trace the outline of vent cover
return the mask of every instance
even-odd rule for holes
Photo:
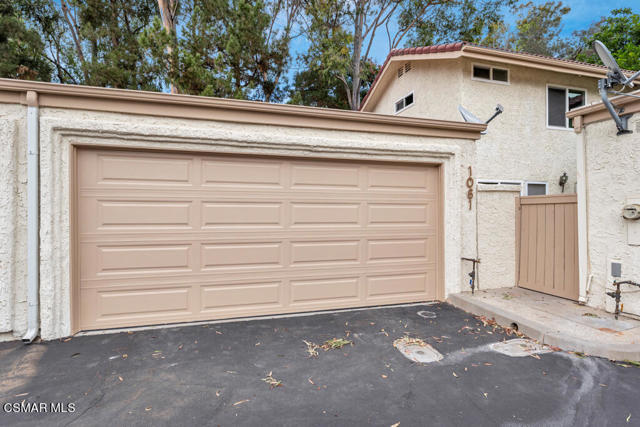
[[[412,68],[411,64],[412,63],[408,62],[399,67],[397,71],[397,77],[399,78],[403,76],[405,74],[409,72]]]

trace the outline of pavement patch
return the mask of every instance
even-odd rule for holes
[[[527,339],[513,339],[496,343],[490,345],[491,349],[502,354],[512,357],[523,357],[553,352],[552,350],[547,348],[535,341]]]

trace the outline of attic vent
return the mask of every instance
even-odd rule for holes
[[[404,74],[408,73],[411,69],[411,64],[412,63],[408,62],[403,65],[402,65],[398,68],[397,73],[398,78],[402,77]]]

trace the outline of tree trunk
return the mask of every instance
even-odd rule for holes
[[[164,28],[166,32],[170,34],[175,31],[176,27],[176,17],[175,15],[177,7],[177,2],[180,0],[157,0]],[[179,93],[177,88],[172,81],[170,85],[171,93],[175,94]],[[169,69],[169,73],[171,76],[173,69],[173,65],[170,58]],[[167,53],[171,58],[172,50],[171,46],[167,46]]]
[[[353,41],[354,45],[351,68],[351,77],[352,77],[350,106],[352,110],[359,110],[360,106],[360,87],[361,83],[360,72],[363,38],[364,16],[365,18],[364,4],[366,0],[357,0],[355,6],[355,20],[354,37]]]

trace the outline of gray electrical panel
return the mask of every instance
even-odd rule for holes
[[[621,269],[621,263],[616,262],[612,262],[611,265],[611,276],[614,277],[619,278],[622,276]]]

